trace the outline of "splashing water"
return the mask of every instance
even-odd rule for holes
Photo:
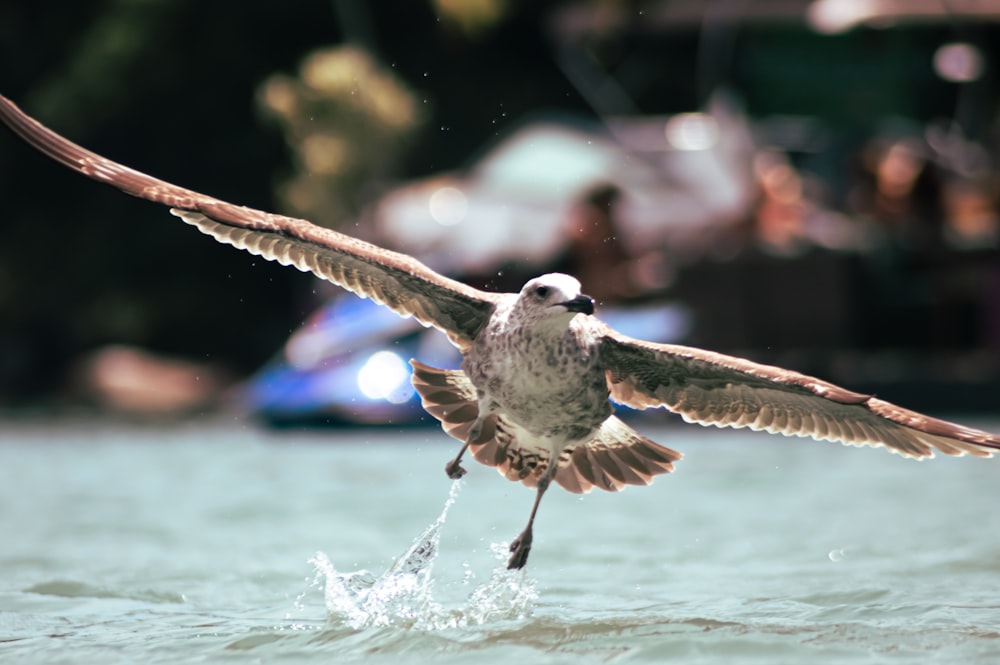
[[[396,626],[433,630],[482,624],[492,621],[518,619],[529,616],[537,596],[534,580],[527,577],[523,570],[506,569],[507,547],[503,544],[492,545],[492,550],[498,562],[488,581],[474,589],[462,607],[447,609],[434,600],[432,570],[437,555],[441,532],[449,510],[456,500],[461,481],[454,481],[441,513],[390,566],[382,575],[377,576],[366,570],[343,573],[337,571],[327,555],[320,551],[309,560],[316,568],[315,582],[318,586],[325,577],[325,602],[329,617],[333,621],[344,621],[353,628]]]

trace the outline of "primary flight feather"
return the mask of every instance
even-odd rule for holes
[[[695,348],[646,342],[623,336],[593,317],[594,301],[582,293],[579,281],[565,274],[547,274],[529,281],[518,294],[484,292],[437,273],[413,258],[301,220],[235,205],[149,176],[84,149],[30,118],[9,100],[0,95],[0,120],[29,144],[61,164],[132,195],[170,207],[172,213],[216,240],[315,275],[444,332],[463,354],[461,370],[441,370],[413,361],[413,382],[427,411],[441,422],[446,432],[464,443],[457,456],[445,466],[452,479],[466,473],[459,463],[466,449],[479,461],[537,490],[527,525],[511,546],[510,568],[523,568],[531,548],[535,516],[542,496],[553,481],[572,493],[649,484],[656,475],[672,471],[681,455],[646,438],[615,417],[609,399],[639,409],[662,406],[697,424],[752,429],[856,445],[883,446],[906,457],[923,458],[934,454],[989,456],[1000,448],[1000,436],[943,421],[796,372]]]

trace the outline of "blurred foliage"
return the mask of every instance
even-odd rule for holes
[[[510,9],[510,3],[506,0],[432,0],[436,12],[447,21],[459,27],[463,33],[474,36],[492,27],[506,16]]]
[[[335,47],[314,51],[304,60],[296,78],[281,74],[270,77],[259,89],[258,102],[267,113],[278,120],[293,155],[294,175],[279,186],[282,203],[292,212],[325,226],[334,227],[359,214],[368,185],[385,179],[397,171],[401,152],[408,146],[425,119],[415,96],[400,78],[377,64],[370,55],[354,47]]]
[[[25,103],[41,118],[60,125],[65,132],[78,131],[85,123],[84,118],[97,111],[106,114],[123,104],[122,89],[123,83],[153,64],[164,45],[160,39],[169,25],[180,17],[186,1],[180,0],[113,0],[104,4],[103,11],[86,25],[71,47],[72,57],[66,59],[63,66],[32,91]]]
[[[453,167],[511,120],[541,106],[582,105],[552,61],[544,33],[545,3],[506,3],[468,32],[430,0],[356,3],[351,11],[367,13],[370,35],[358,34],[330,0],[279,3],[272,0],[105,0],[65,4],[0,2],[0,91],[40,120],[89,149],[165,179],[241,204],[273,210],[286,207],[284,191],[313,191],[322,209],[308,215],[330,224],[346,218],[374,194],[372,181],[417,176]],[[79,360],[107,344],[127,344],[160,353],[228,366],[238,375],[251,372],[272,355],[322,298],[316,279],[213,243],[154,207],[57,167],[0,129],[0,191],[5,207],[0,255],[0,404],[29,404],[62,396]],[[353,125],[349,131],[321,130],[297,119],[287,142],[281,137],[285,119],[263,123],[253,101],[268,79],[298,91],[303,109]],[[330,44],[369,44],[371,56],[356,48],[335,49],[333,70],[321,66]],[[311,92],[300,75],[318,62]],[[322,190],[332,175],[343,198]],[[288,186],[275,189],[277,176],[292,173]]]

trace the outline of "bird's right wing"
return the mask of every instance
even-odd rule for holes
[[[248,208],[240,208],[237,215],[222,215],[215,209],[193,211],[172,207],[171,213],[219,241],[271,260],[309,272],[359,295],[386,306],[402,316],[412,316],[423,324],[441,329],[459,349],[464,351],[489,318],[495,307],[496,296],[440,275],[411,257],[384,249],[302,220],[268,214],[272,229],[243,226],[246,219],[242,211],[259,212]]]
[[[629,338],[604,325],[600,351],[607,373],[612,400],[637,408],[662,406],[681,415],[686,421],[705,425],[762,430],[772,433],[840,442],[851,445],[883,446],[906,457],[930,457],[935,450],[951,455],[967,454],[985,457],[1000,451],[1000,436],[926,416],[868,395],[849,391],[834,384],[789,370],[705,350],[677,345],[657,344]]]
[[[7,98],[0,96],[0,119],[15,133],[36,149],[58,162],[88,177],[111,185],[130,195],[170,207],[172,213],[219,241],[271,260],[306,271],[388,307],[403,316],[412,316],[425,325],[433,326],[445,332],[456,346],[464,350],[490,317],[499,298],[497,294],[481,291],[439,274],[408,255],[390,251],[306,221],[233,204],[163,181],[120,164],[83,148],[49,129],[23,112]]]

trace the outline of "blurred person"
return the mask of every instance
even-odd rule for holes
[[[863,242],[851,223],[842,215],[823,208],[809,193],[808,182],[784,154],[770,150],[763,150],[756,155],[753,162],[754,175],[759,191],[759,196],[751,223],[753,229],[751,241],[756,248],[769,255],[792,258],[800,256],[815,247],[833,250],[849,250],[861,248]]]
[[[575,275],[588,290],[589,294],[601,303],[613,303],[634,299],[642,295],[656,279],[649,273],[654,272],[655,253],[641,258],[630,255],[619,234],[617,211],[622,195],[621,190],[613,184],[599,184],[590,188],[571,206],[565,225],[567,241],[564,249],[551,266],[552,270]]]
[[[807,204],[804,199],[802,181],[797,172],[783,155],[768,150],[755,156],[753,164],[754,175],[760,191],[754,222],[754,241],[765,253],[783,256],[795,256],[804,253],[810,244],[805,232],[805,217],[807,213]]]
[[[995,196],[991,191],[987,182],[967,179],[954,179],[945,184],[944,193],[945,220],[944,237],[949,247],[959,250],[976,250],[997,248],[1000,241],[1000,213]]]
[[[851,194],[851,209],[866,225],[866,230],[876,244],[893,246],[906,251],[933,251],[942,245],[943,198],[940,177],[934,164],[926,158],[925,151],[919,141],[912,139],[898,139],[889,142],[875,141],[864,148],[862,155],[862,174],[860,182]]]

